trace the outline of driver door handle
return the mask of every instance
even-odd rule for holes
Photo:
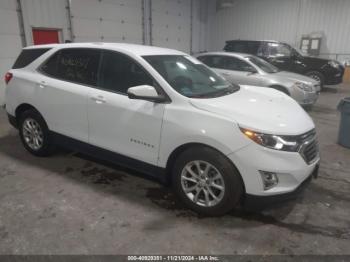
[[[107,102],[107,101],[103,96],[99,95],[98,96],[94,96],[90,97],[92,101],[93,101],[98,104],[102,104]]]

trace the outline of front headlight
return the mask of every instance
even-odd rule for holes
[[[314,91],[313,87],[310,85],[308,85],[304,83],[300,82],[297,82],[293,85],[300,89],[307,92],[311,92]]]
[[[284,136],[268,134],[265,134],[242,128],[240,128],[244,135],[258,144],[265,147],[276,150],[292,152],[297,152],[299,148],[300,145],[295,136]]]
[[[339,63],[338,61],[332,60],[328,62],[328,65],[332,66],[330,67],[338,68],[340,64]]]

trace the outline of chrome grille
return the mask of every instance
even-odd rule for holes
[[[319,149],[315,130],[313,130],[309,132],[300,136],[300,142],[301,146],[299,152],[307,164],[310,164],[314,162],[318,157],[319,153]]]

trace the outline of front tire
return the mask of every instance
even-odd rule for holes
[[[200,214],[208,216],[221,216],[233,209],[239,202],[243,193],[243,184],[239,172],[227,158],[215,150],[207,147],[195,147],[187,150],[180,155],[175,162],[172,175],[173,185],[175,192],[182,201],[191,209]]]
[[[19,116],[19,132],[21,140],[23,145],[26,149],[28,151],[32,154],[36,156],[45,157],[43,156],[48,156],[52,153],[53,149],[53,145],[52,145],[48,127],[45,121],[41,115],[35,110],[28,110],[24,112]]]

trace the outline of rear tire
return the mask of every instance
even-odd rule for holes
[[[325,78],[323,74],[317,71],[309,71],[311,72],[307,72],[305,75],[311,78],[312,78],[320,83],[321,90],[322,89],[323,89]]]
[[[215,150],[207,147],[193,147],[183,152],[176,160],[172,172],[172,184],[175,192],[182,202],[191,209],[200,214],[207,216],[220,216],[225,214],[237,206],[244,191],[242,180],[239,173],[232,163],[223,155]]]
[[[51,139],[48,127],[45,121],[41,115],[35,110],[30,109],[24,112],[19,116],[18,127],[21,140],[23,145],[26,149],[28,151],[32,154],[36,156],[43,157],[48,156],[52,154],[54,148]]]

